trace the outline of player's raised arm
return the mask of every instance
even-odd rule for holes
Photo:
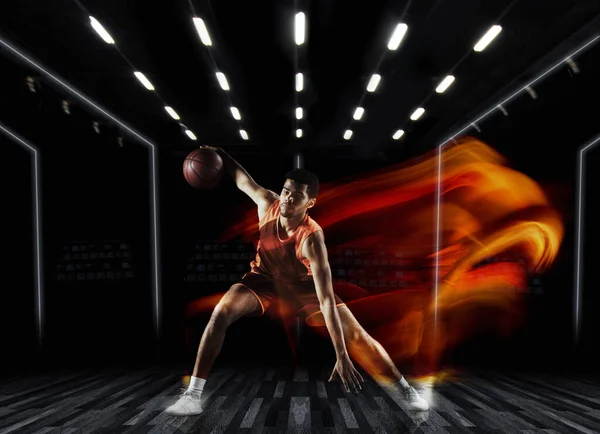
[[[206,148],[211,149],[218,153],[223,160],[225,170],[231,177],[239,189],[245,193],[260,207],[264,207],[268,208],[274,200],[278,198],[277,194],[257,184],[247,171],[232,157],[221,148],[206,146],[201,146],[201,148]]]

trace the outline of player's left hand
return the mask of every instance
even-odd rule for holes
[[[337,360],[332,373],[328,381],[333,381],[337,375],[342,382],[346,391],[349,392],[351,386],[355,392],[362,389],[359,382],[364,382],[364,380],[360,373],[357,371],[352,362],[348,356],[344,356],[337,359]]]

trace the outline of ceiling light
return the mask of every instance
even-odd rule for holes
[[[373,74],[368,84],[367,89],[368,92],[374,92],[376,89],[380,81],[381,77],[379,74]]]
[[[343,139],[349,140],[352,136],[353,133],[352,130],[346,130],[343,137],[345,138]]]
[[[297,129],[296,132],[296,136],[297,138],[301,138],[303,133],[302,129]]]
[[[483,51],[501,31],[502,27],[498,25],[495,25],[490,28],[482,38],[478,41],[474,47],[474,51],[479,52]]]
[[[297,45],[302,45],[305,41],[305,14],[302,12],[296,14],[295,19],[295,41]]]
[[[230,108],[233,118],[237,120],[241,120],[241,116],[239,111],[236,107],[232,107]]]
[[[408,28],[406,24],[402,23],[401,23],[396,26],[396,27],[388,43],[388,49],[391,50],[396,50],[399,46]]]
[[[425,111],[424,109],[420,107],[421,108],[417,108],[410,117],[411,120],[415,121],[419,119],[423,114]]]
[[[448,75],[448,76],[444,78],[444,80],[440,83],[436,89],[437,94],[438,93],[442,93],[446,90],[447,90],[450,85],[454,82],[455,78],[454,76],[450,75]]]
[[[248,140],[249,138],[247,132],[244,130],[240,130],[239,132],[241,136],[244,140]]]
[[[222,88],[222,89],[227,91],[230,89],[229,86],[228,82],[224,74],[220,72],[217,72],[216,75],[220,85]]]
[[[134,72],[135,75],[142,84],[149,90],[154,90],[154,87],[144,75],[143,73],[139,72]]]
[[[360,120],[362,117],[364,113],[364,108],[360,107],[357,107],[354,113],[353,118],[356,120]]]
[[[295,83],[296,91],[299,92],[303,90],[303,74],[301,73],[297,73],[296,76]]]
[[[193,21],[195,26],[201,40],[204,45],[208,46],[212,46],[212,42],[207,29],[204,22],[201,18],[195,17],[194,16]]]
[[[176,120],[180,120],[180,118],[178,114],[170,107],[169,106],[165,106],[165,109],[172,118]]]
[[[113,38],[111,36],[104,28],[94,17],[90,16],[90,19],[92,27],[100,36],[106,43],[110,44],[114,44],[115,42]]]
[[[186,130],[185,131],[186,135],[192,140],[197,140],[197,139],[193,132],[188,129]]]
[[[404,134],[404,131],[400,129],[401,130],[396,131],[393,136],[393,139],[396,140],[400,139]]]
[[[296,119],[298,119],[298,120],[303,118],[303,111],[302,107],[297,107],[296,110]]]

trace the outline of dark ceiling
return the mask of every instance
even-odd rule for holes
[[[581,29],[599,20],[600,2],[596,0],[555,0],[547,3],[534,0],[443,0],[346,2],[336,1],[190,1],[23,0],[0,2],[0,36],[24,49],[111,111],[163,147],[181,151],[202,143],[280,150],[348,145],[367,153],[393,146],[429,148],[468,116],[545,58]],[[475,52],[472,47],[492,24],[500,24],[503,30],[484,52]],[[294,44],[294,16],[297,11],[305,12],[308,31],[304,45]],[[387,41],[398,22],[405,22],[409,28],[398,50],[387,50]],[[174,108],[199,140],[191,141],[163,108],[165,104]],[[213,43],[210,48],[202,44],[193,24],[194,15],[206,22]],[[107,45],[90,26],[90,14],[103,24],[117,44]],[[450,72],[457,80],[443,95],[434,92],[435,87]],[[134,69],[144,73],[157,90],[147,91],[134,76]],[[231,90],[224,92],[215,77],[216,68],[226,74]],[[365,92],[372,73],[383,76],[375,93]],[[305,73],[305,90],[295,93],[294,78],[297,71]],[[425,107],[425,114],[415,123],[408,118],[419,105]],[[360,122],[351,119],[355,108],[360,105],[366,110]],[[229,106],[239,107],[242,118],[239,122],[232,118]],[[304,118],[298,121],[295,117],[295,106],[304,107]],[[401,127],[406,133],[398,142],[392,136]],[[251,140],[243,141],[239,133],[240,127],[247,131]],[[342,136],[347,128],[354,131],[348,142]],[[299,127],[305,132],[300,140],[294,134]]]

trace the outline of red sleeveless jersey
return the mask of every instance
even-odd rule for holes
[[[313,278],[309,260],[302,256],[302,247],[308,236],[323,229],[306,214],[302,222],[291,236],[283,239],[288,234],[279,231],[280,203],[279,199],[272,204],[259,224],[260,236],[255,260],[251,262],[251,271],[268,276],[275,280],[290,282],[296,282],[311,281]]]

